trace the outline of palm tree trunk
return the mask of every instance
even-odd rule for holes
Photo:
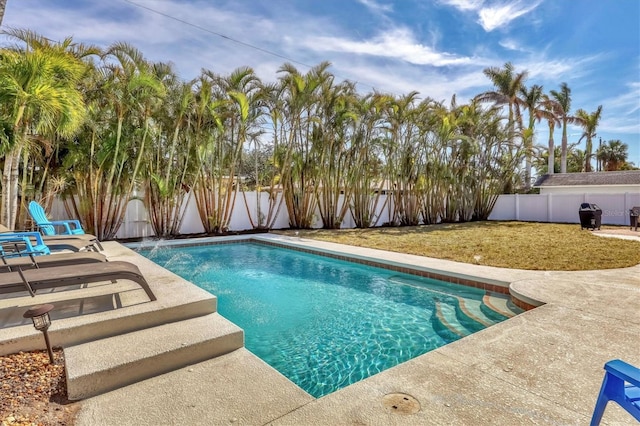
[[[567,123],[565,119],[563,122],[563,133],[561,145],[561,173],[566,173],[567,167],[567,148],[568,144],[567,135]]]
[[[2,179],[2,212],[1,221],[4,225],[10,229],[13,229],[9,222],[10,213],[11,207],[11,173],[12,165],[14,161],[14,156],[13,152],[10,152],[5,155],[5,159],[3,172]]]
[[[555,160],[554,151],[555,153],[554,139],[553,135],[555,126],[550,120],[549,125],[549,130],[548,153],[548,167],[547,174],[554,174],[555,164]]]
[[[0,24],[1,26],[2,22],[6,6],[7,0],[0,0]]]

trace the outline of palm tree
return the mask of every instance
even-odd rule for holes
[[[292,64],[285,64],[279,69],[283,112],[282,114],[284,135],[286,141],[281,151],[277,153],[279,162],[282,166],[281,176],[285,205],[289,214],[290,226],[294,228],[311,228],[317,204],[314,192],[319,170],[314,160],[313,143],[313,135],[316,125],[319,100],[321,90],[327,79],[333,80],[333,76],[325,70],[331,65],[327,62],[322,62],[311,69],[303,76]]]
[[[0,0],[0,26],[1,26],[3,18],[5,11],[7,0]]]
[[[579,109],[576,113],[576,118],[583,128],[583,133],[580,139],[586,138],[584,172],[591,172],[591,160],[593,156],[593,151],[592,138],[596,136],[596,129],[600,120],[602,112],[602,105],[599,105],[596,111],[589,113],[582,109]]]
[[[560,87],[560,91],[551,90],[550,93],[558,108],[556,115],[561,122],[563,131],[562,135],[561,150],[561,173],[567,173],[567,150],[568,144],[567,125],[570,124],[576,123],[576,118],[570,115],[571,103],[571,90],[565,82],[563,82]]]
[[[6,148],[2,184],[2,222],[12,230],[15,226],[18,207],[18,198],[19,166],[23,152],[30,140],[36,140],[43,135],[57,134],[68,137],[77,131],[84,120],[85,110],[82,95],[77,85],[85,70],[85,64],[69,50],[73,40],[69,38],[58,44],[53,44],[46,39],[30,31],[8,31],[9,36],[25,43],[27,47],[19,47],[4,50],[0,63],[0,104],[8,106],[2,121],[6,122],[11,128],[9,143]]]
[[[189,187],[186,183],[193,173],[195,158],[193,151],[194,139],[189,134],[190,114],[194,105],[194,93],[192,89],[192,82],[181,82],[169,67],[161,78],[167,90],[168,94],[161,107],[157,109],[155,114],[156,126],[149,155],[145,161],[144,176],[146,183],[145,194],[145,205],[149,214],[150,223],[157,237],[165,237],[178,234],[190,197],[184,195]]]
[[[205,70],[203,74],[211,83],[210,88],[212,95],[208,108],[216,128],[207,141],[199,146],[200,172],[196,180],[195,193],[199,214],[206,232],[220,233],[227,231],[235,203],[241,184],[237,171],[241,161],[242,151],[245,143],[253,138],[252,133],[257,125],[262,112],[257,103],[257,96],[260,91],[259,79],[251,68],[242,67],[235,70],[228,76],[224,77]]]
[[[353,191],[350,205],[356,228],[366,228],[375,225],[379,217],[378,212],[378,206],[385,182],[382,173],[382,163],[379,153],[381,142],[386,131],[384,116],[385,111],[394,100],[392,96],[378,93],[373,93],[359,98],[356,105],[357,115],[354,134],[351,143],[352,159],[351,168],[348,172],[347,183]]]
[[[555,152],[556,150],[554,140],[554,134],[556,125],[561,125],[558,115],[560,108],[557,102],[545,94],[543,102],[543,106],[545,113],[545,118],[548,122],[549,134],[547,156],[548,154],[547,171],[548,174],[553,174],[555,171]]]
[[[75,193],[65,198],[65,206],[73,208],[89,229],[101,239],[110,239],[114,237],[123,221],[127,205],[135,189],[148,149],[156,123],[154,116],[166,91],[157,73],[163,68],[149,63],[137,49],[125,43],[116,43],[109,48],[104,62],[95,72],[87,96],[91,118],[85,129],[85,137],[69,149],[75,150],[76,162],[72,168],[75,180]]]
[[[531,186],[531,176],[534,132],[535,122],[540,120],[544,117],[548,116],[545,106],[543,90],[543,87],[539,85],[534,85],[527,89],[524,85],[520,89],[520,93],[522,101],[522,105],[528,110],[529,115],[528,126],[526,130],[523,130],[523,134],[525,157],[525,190],[528,191]]]
[[[487,68],[483,70],[484,74],[491,80],[495,87],[495,90],[482,93],[476,96],[477,100],[483,102],[493,102],[497,105],[508,105],[508,129],[511,135],[510,137],[512,142],[515,135],[515,123],[519,124],[520,128],[522,127],[520,109],[522,102],[519,96],[521,93],[521,89],[528,75],[527,71],[516,73],[512,62],[506,62],[503,68],[493,67]]]
[[[628,155],[628,145],[619,140],[609,140],[598,149],[597,153],[597,157],[603,164],[604,169],[607,171],[613,171],[620,170],[621,168],[626,162]]]
[[[335,229],[340,227],[349,208],[349,202],[341,202],[341,197],[345,200],[350,200],[354,189],[347,184],[348,172],[352,167],[352,152],[348,149],[354,132],[354,127],[357,120],[356,105],[356,94],[355,85],[350,82],[333,83],[333,78],[324,78],[318,98],[318,111],[316,129],[313,135],[313,148],[316,165],[321,171],[318,175],[317,183],[314,187],[321,220],[324,228]]]

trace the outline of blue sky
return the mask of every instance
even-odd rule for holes
[[[459,104],[492,87],[482,70],[511,61],[518,71],[529,71],[528,85],[541,84],[545,90],[558,89],[561,82],[566,82],[573,91],[572,113],[581,107],[590,113],[603,104],[603,114],[597,135],[604,140],[619,139],[629,145],[629,160],[640,166],[640,0],[408,0],[396,1],[374,0],[259,1],[253,0],[114,0],[106,1],[76,0],[8,0],[2,27],[28,28],[54,40],[72,36],[75,41],[107,46],[115,41],[126,41],[138,47],[149,60],[172,62],[184,80],[195,77],[202,67],[223,75],[240,66],[251,66],[264,81],[275,81],[277,69],[285,62],[292,62],[302,72],[326,59],[333,64],[331,70],[338,79],[356,81],[364,93],[375,89],[400,95],[416,90],[424,97],[447,101],[456,93]],[[548,136],[546,123],[539,123],[536,143],[546,145]],[[569,128],[569,142],[577,142],[582,132],[577,128]],[[557,129],[555,139],[558,144],[561,136]]]

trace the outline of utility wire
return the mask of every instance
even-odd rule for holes
[[[176,17],[129,0],[123,0],[123,1],[132,5],[173,20],[200,30],[238,44],[288,61],[300,65],[310,68],[314,67],[307,64],[290,58],[280,54],[251,44],[217,32],[185,20]]]
[[[185,20],[137,3],[131,0],[122,0],[125,2],[137,7],[162,16],[169,19],[179,22],[183,24],[216,36],[240,45],[246,47],[283,59],[289,62],[303,66],[311,69],[313,66],[296,60],[286,56],[234,38],[218,32],[209,29]],[[364,85],[376,90],[375,86],[361,82],[355,81],[355,83]],[[334,74],[336,77],[354,81],[349,78]]]

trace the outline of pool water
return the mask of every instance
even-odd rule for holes
[[[261,244],[240,243],[142,250],[141,254],[217,296],[219,313],[245,330],[245,347],[276,369],[311,395],[320,397],[425,353],[507,318],[482,306],[483,290],[461,286],[311,254]]]

